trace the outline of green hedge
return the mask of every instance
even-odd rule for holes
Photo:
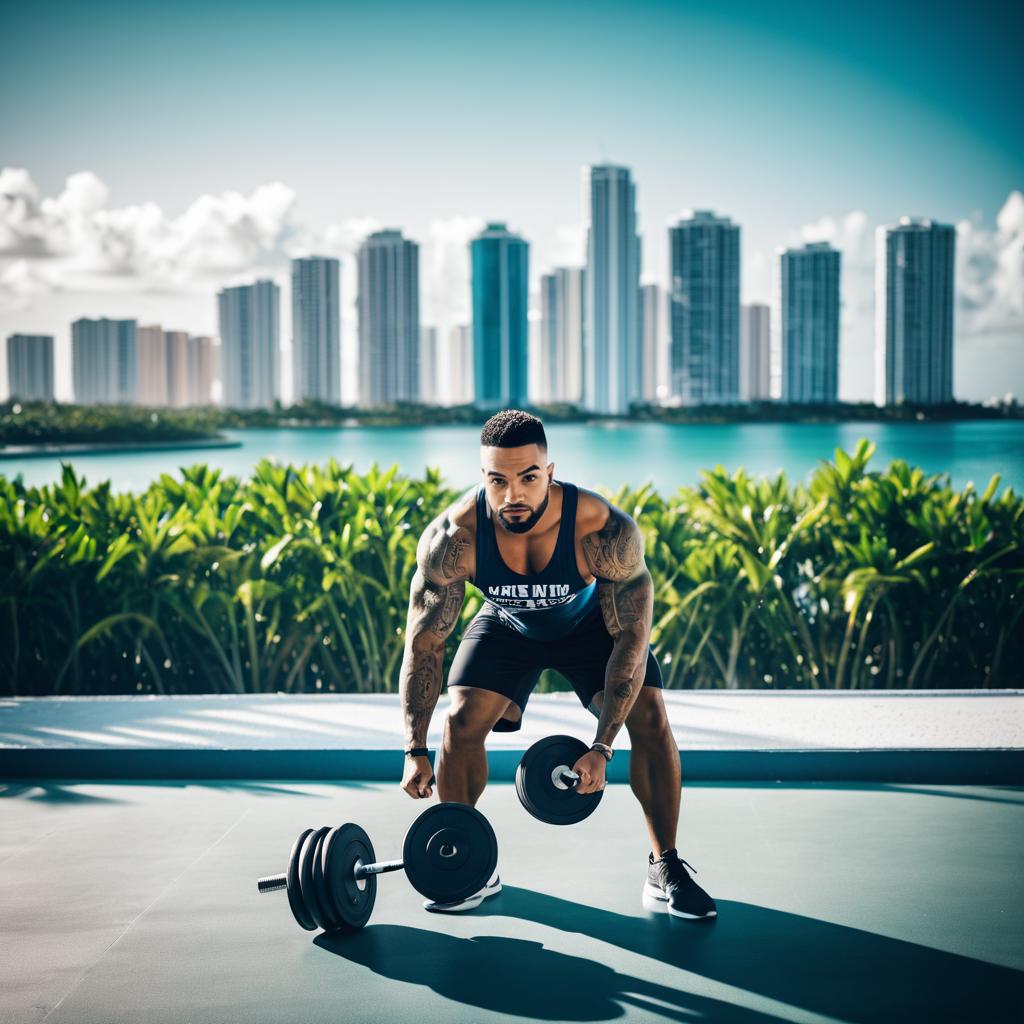
[[[61,483],[36,488],[0,476],[0,685],[14,695],[284,691],[391,692],[397,689],[408,597],[418,535],[455,494],[433,469],[417,480],[375,467],[363,475],[332,460],[325,465],[283,466],[264,460],[245,481],[200,464],[183,470],[180,479],[163,474],[141,494],[113,493],[108,482],[90,488],[65,464]],[[853,456],[839,450],[815,471],[808,487],[716,468],[702,474],[701,484],[664,498],[648,486],[606,494],[642,525],[656,594],[652,643],[670,688],[845,688],[993,687],[1018,685],[1024,654],[1024,502],[995,477],[981,495],[896,460],[884,473],[866,470],[875,447],[862,440]],[[450,640],[445,665],[483,598],[470,586],[460,625]],[[541,688],[559,685],[555,673],[545,673]]]

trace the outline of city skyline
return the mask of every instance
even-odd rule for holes
[[[874,230],[910,215],[957,226],[956,395],[978,400],[1024,380],[1022,269],[1024,153],[1015,100],[1024,85],[1015,49],[1024,15],[1015,8],[868,4],[850,17],[799,2],[769,11],[751,3],[602,5],[521,6],[515,19],[449,2],[429,8],[387,3],[372,11],[305,2],[290,11],[257,2],[243,21],[220,3],[138,14],[118,2],[88,13],[69,3],[13,10],[0,52],[0,97],[6,128],[0,175],[0,334],[54,334],[59,396],[70,393],[69,326],[78,317],[133,318],[202,335],[216,333],[215,291],[271,276],[290,308],[289,259],[314,254],[342,258],[342,378],[355,393],[355,250],[369,231],[396,226],[422,246],[423,323],[438,326],[440,338],[469,318],[468,241],[490,220],[510,223],[531,244],[531,311],[537,311],[539,275],[584,261],[579,172],[588,163],[621,163],[636,181],[643,283],[669,284],[666,228],[685,208],[713,209],[742,226],[741,302],[769,302],[774,251],[827,240],[844,255],[840,397],[870,400],[873,390]],[[396,57],[389,79],[355,104],[347,101],[384,51]],[[490,68],[498,55],[525,59],[515,90],[500,88]],[[156,34],[167,59],[156,68],[148,58]],[[282,358],[282,390],[290,392],[291,359]],[[53,74],[32,74],[44,61]]]

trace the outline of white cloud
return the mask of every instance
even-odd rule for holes
[[[279,181],[260,186],[248,196],[232,191],[198,197],[179,217],[170,217],[154,202],[110,208],[108,188],[89,170],[71,175],[59,196],[40,198],[38,189],[25,169],[7,168],[0,171],[0,295],[9,301],[25,291],[24,280],[29,277],[41,290],[46,284],[72,291],[143,290],[191,291],[199,282],[221,279],[224,275],[280,266],[301,234],[293,219],[295,192]],[[20,265],[31,259],[35,269],[27,272]]]
[[[439,337],[444,337],[451,324],[468,322],[471,313],[469,244],[472,238],[483,229],[485,222],[482,217],[470,215],[457,215],[452,217],[435,219],[430,222],[421,259],[421,290],[422,297],[421,322],[440,327]]]
[[[586,241],[587,225],[581,222],[556,225],[555,229],[554,242],[549,250],[551,263],[551,267],[583,267],[586,262]]]
[[[986,226],[978,213],[957,223],[957,277],[959,332],[966,336],[1024,331],[1024,193],[1015,189],[1008,197],[998,213],[994,227]]]

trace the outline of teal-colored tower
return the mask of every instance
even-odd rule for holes
[[[504,223],[488,223],[482,232],[471,241],[474,364],[474,403],[481,408],[517,407],[527,403],[528,396],[528,242],[508,231]]]

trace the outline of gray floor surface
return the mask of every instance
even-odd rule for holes
[[[838,783],[684,784],[679,848],[719,906],[717,920],[697,923],[647,914],[639,903],[649,845],[639,808],[627,785],[611,785],[595,815],[579,825],[559,829],[530,819],[507,784],[489,785],[479,805],[498,832],[503,893],[471,914],[443,917],[427,914],[401,872],[381,877],[374,917],[361,933],[343,938],[301,931],[291,916],[284,893],[257,895],[256,878],[283,869],[294,837],[305,827],[355,820],[367,828],[380,858],[399,857],[405,830],[422,807],[387,783],[61,783],[0,783],[0,1021],[63,1024],[130,1022],[324,1022],[671,1021],[1018,1022],[1024,1018],[1024,789]]]

